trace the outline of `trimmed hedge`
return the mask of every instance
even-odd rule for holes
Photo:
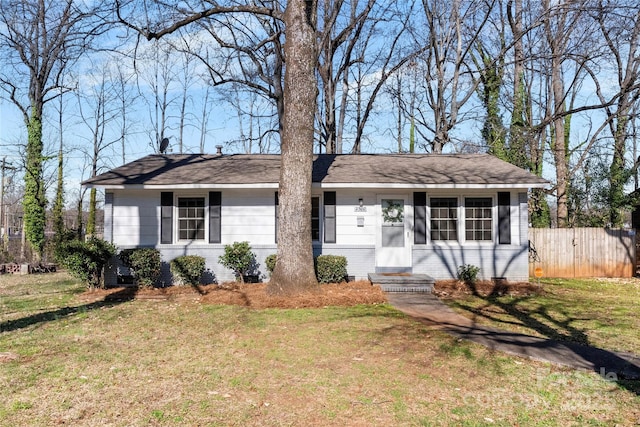
[[[345,256],[329,255],[321,255],[316,258],[316,274],[318,282],[323,283],[338,283],[346,281],[347,275],[347,260]]]
[[[179,285],[188,285],[195,286],[200,283],[200,279],[205,270],[205,258],[197,255],[183,255],[185,256],[180,256],[174,259],[170,262],[170,270],[173,276],[176,278]]]
[[[123,264],[129,268],[138,286],[146,288],[151,287],[157,282],[161,275],[161,258],[159,250],[152,248],[137,248],[133,249],[125,249],[120,252],[119,257]]]

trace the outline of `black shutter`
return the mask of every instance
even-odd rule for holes
[[[161,192],[161,221],[160,228],[161,228],[160,235],[161,233],[160,240],[162,244],[171,244],[172,242],[173,232],[172,228],[173,224],[173,192]]]
[[[274,201],[275,205],[275,241],[276,245],[278,241],[277,234],[278,236],[278,226],[279,206],[279,198],[277,190],[275,193],[275,197]]]
[[[336,191],[328,191],[324,193],[324,243],[336,243]]]
[[[511,242],[510,208],[510,200],[511,196],[510,192],[498,192],[498,228],[499,244],[510,244]]]
[[[414,244],[427,244],[427,227],[426,229],[427,213],[426,207],[427,201],[426,192],[414,192],[413,198],[414,210]]]
[[[209,243],[221,243],[221,192],[209,192]]]

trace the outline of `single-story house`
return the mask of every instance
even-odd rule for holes
[[[406,272],[427,274],[436,279],[456,278],[458,266],[469,264],[480,267],[479,278],[488,279],[498,277],[513,281],[528,280],[528,189],[547,186],[547,181],[513,165],[486,154],[378,154],[338,155],[320,154],[313,159],[311,228],[314,254],[344,255],[348,261],[348,275],[358,279],[366,278],[369,273]],[[87,180],[82,185],[104,189],[104,238],[120,248],[153,247],[159,250],[165,263],[181,255],[194,254],[203,256],[214,279],[218,281],[233,280],[233,273],[217,262],[226,244],[248,240],[256,256],[260,276],[266,278],[265,258],[277,250],[279,155],[224,155],[220,154],[162,154],[150,155]],[[123,267],[115,260],[106,275],[107,284],[114,284]],[[166,267],[165,284],[171,281]]]

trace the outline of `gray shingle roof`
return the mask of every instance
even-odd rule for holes
[[[336,155],[314,155],[313,182],[325,185],[368,184],[393,185],[397,186],[452,187],[478,186],[541,187],[546,185],[547,181],[513,165],[486,154],[380,154]],[[203,186],[267,184],[277,184],[279,179],[280,155],[227,155],[189,154],[157,155],[147,156],[82,182],[86,186],[105,187],[195,185]]]

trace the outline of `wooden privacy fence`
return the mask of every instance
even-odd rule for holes
[[[634,230],[620,229],[585,228],[547,229],[529,228],[530,252],[529,275],[534,278],[535,267],[541,267],[543,277],[633,277],[636,269],[636,238]]]

